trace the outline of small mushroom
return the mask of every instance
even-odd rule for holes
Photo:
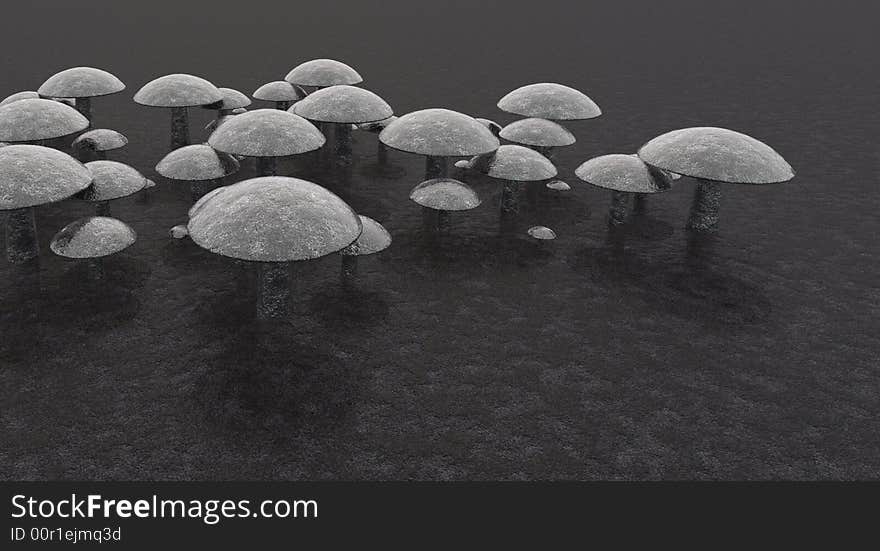
[[[575,136],[564,127],[550,120],[537,118],[527,118],[515,121],[502,128],[498,136],[508,141],[516,144],[528,146],[549,157],[550,153],[553,148],[569,146],[576,142]]]
[[[67,225],[54,236],[50,244],[50,249],[57,255],[72,259],[88,259],[92,273],[92,277],[99,279],[104,279],[104,258],[121,251],[132,245],[137,239],[135,231],[129,226],[123,222],[114,218],[99,216],[81,218]]]
[[[87,201],[96,203],[96,215],[101,216],[110,216],[110,208],[109,201],[129,196],[146,188],[153,187],[153,183],[134,168],[124,163],[106,160],[98,160],[84,164],[92,176],[92,183],[76,195],[77,198]]]
[[[212,133],[208,140],[208,144],[218,151],[230,154],[257,158],[258,172],[261,176],[270,176],[275,174],[277,157],[296,155],[316,150],[324,145],[325,139],[319,130],[307,120],[290,112],[273,109],[258,109],[235,116]]]
[[[272,176],[254,178],[214,190],[206,195],[190,209],[190,219],[187,226],[190,237],[196,244],[216,254],[259,264],[259,283],[257,313],[259,318],[279,317],[287,314],[290,291],[289,262],[313,259],[337,252],[354,243],[362,233],[363,227],[360,218],[344,201],[328,190],[314,183],[294,178]]]
[[[474,119],[476,120],[485,126],[498,138],[502,129],[501,125],[494,121],[489,119],[477,117]]]
[[[426,179],[440,178],[447,176],[446,157],[479,155],[489,153],[498,149],[500,143],[488,128],[468,115],[445,109],[434,108],[417,111],[402,116],[387,126],[380,134],[379,138],[385,145],[402,151],[426,156]]]
[[[362,77],[350,66],[342,62],[330,59],[315,59],[303,63],[293,68],[285,77],[285,81],[295,85],[322,88],[337,85],[354,85],[363,81]]]
[[[13,102],[22,100],[23,99],[39,99],[42,97],[35,91],[21,91],[12,94],[8,96],[0,102],[0,106],[3,106]]]
[[[0,141],[9,142],[38,142],[71,135],[86,129],[89,125],[89,121],[74,109],[66,105],[55,101],[44,99],[22,99],[0,107]]]
[[[532,226],[527,230],[527,234],[533,238],[542,241],[554,240],[557,237],[555,231],[545,226],[542,226]]]
[[[545,157],[536,151],[523,146],[507,144],[501,146],[493,153],[474,157],[469,164],[469,168],[475,170],[492,178],[502,180],[504,184],[501,200],[501,211],[503,215],[518,211],[518,201],[519,183],[526,182],[547,180],[556,176],[557,171],[554,165]]]
[[[173,74],[160,77],[144,85],[134,96],[134,101],[139,104],[152,107],[171,108],[171,149],[175,149],[189,144],[189,128],[187,107],[192,107],[216,104],[223,101],[224,96],[220,90],[207,80],[196,76],[185,74]]]
[[[590,119],[600,116],[602,112],[598,105],[586,95],[575,89],[558,83],[537,83],[524,86],[516,89],[501,98],[497,105],[503,111],[525,117],[530,117],[554,120],[581,120]]]
[[[125,84],[114,75],[106,71],[90,67],[74,67],[62,71],[50,77],[37,89],[40,96],[56,98],[71,98],[75,100],[75,108],[86,118],[91,121],[91,98],[118,93],[125,89]]]
[[[261,86],[251,94],[256,99],[275,103],[275,108],[281,110],[287,110],[292,105],[307,96],[307,93],[300,87],[292,84],[286,81],[272,81]]]
[[[88,186],[93,179],[89,170],[71,156],[57,150],[37,145],[8,145],[0,148],[0,210],[7,211],[6,228],[6,252],[9,263],[22,263],[37,257],[39,253],[34,212],[34,206],[63,200],[70,197]]]
[[[766,144],[750,136],[728,129],[713,127],[695,127],[675,130],[657,137],[642,146],[638,153],[642,161],[656,168],[697,179],[697,185],[687,228],[698,231],[714,231],[717,227],[720,202],[720,183],[761,185],[787,182],[796,176],[794,170],[776,151]]]
[[[436,212],[437,218],[437,229],[442,232],[448,231],[451,224],[451,212],[470,210],[477,207],[481,204],[481,200],[475,191],[463,182],[450,178],[440,178],[424,181],[411,190],[410,199],[422,207],[425,215],[426,223],[433,218],[432,214]]]
[[[190,182],[192,199],[196,201],[209,191],[209,188],[219,186],[221,179],[238,171],[239,167],[239,162],[229,154],[218,152],[206,144],[196,144],[180,148],[169,153],[157,164],[156,171],[162,176],[171,180]]]
[[[362,232],[355,242],[341,250],[342,260],[342,279],[344,283],[351,283],[357,272],[358,256],[375,254],[384,250],[390,246],[392,239],[388,231],[379,223],[373,219],[359,214],[360,220],[363,228]]]
[[[81,161],[86,156],[86,152],[90,152],[98,160],[105,160],[107,152],[124,147],[128,142],[127,138],[119,132],[109,129],[96,129],[80,134],[72,143],[72,147],[77,156]]]
[[[551,190],[561,192],[570,191],[572,187],[565,182],[561,180],[556,179],[552,180],[546,184],[546,187]]]

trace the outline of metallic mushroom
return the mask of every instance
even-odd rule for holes
[[[188,107],[205,106],[222,102],[224,97],[221,91],[207,80],[196,76],[185,74],[170,74],[158,78],[145,84],[134,96],[134,101],[139,104],[152,107],[171,108],[171,148],[176,149],[189,143]]]
[[[98,216],[110,216],[110,208],[109,201],[129,196],[153,185],[153,183],[134,168],[124,163],[106,160],[98,160],[84,164],[92,176],[92,183],[76,195],[77,198],[87,201],[96,203],[96,212]]]
[[[133,244],[137,238],[135,231],[122,221],[108,217],[97,216],[81,218],[67,225],[54,235],[50,244],[50,249],[56,254],[63,257],[74,259],[88,259],[92,272],[92,276],[98,279],[104,279],[104,269],[103,258],[124,250]]]
[[[366,216],[359,215],[362,226],[362,232],[355,242],[341,250],[342,260],[342,278],[344,283],[349,283],[356,274],[357,270],[358,257],[378,253],[389,247],[392,241],[391,235],[380,223]]]
[[[502,128],[498,136],[510,142],[530,147],[547,156],[552,148],[570,146],[576,142],[576,138],[569,130],[555,122],[546,119],[536,118],[528,118],[515,121]]]
[[[91,121],[91,98],[118,93],[125,89],[125,84],[114,75],[106,71],[90,67],[74,67],[59,72],[49,78],[37,89],[40,96],[56,98],[71,98],[75,100],[75,108],[85,117]]]
[[[229,154],[218,152],[206,144],[196,144],[180,148],[169,153],[157,164],[156,171],[162,176],[171,180],[191,182],[191,192],[194,202],[202,197],[212,185],[216,186],[220,184],[221,179],[238,171],[239,167],[239,162]]]
[[[119,149],[127,145],[128,139],[121,133],[111,129],[94,129],[79,135],[72,143],[72,147],[78,158],[82,159],[86,152],[92,152],[95,157],[99,160],[104,160],[108,151]]]
[[[251,94],[256,99],[275,103],[275,108],[281,110],[286,110],[293,104],[306,97],[307,93],[300,87],[292,84],[286,81],[272,81],[261,86]]]
[[[22,100],[23,99],[40,99],[40,95],[35,91],[21,91],[12,94],[8,96],[0,102],[0,106],[3,106],[13,102]]]
[[[35,142],[68,136],[86,129],[89,125],[89,121],[74,109],[60,102],[44,99],[22,99],[0,107],[0,141],[9,142]]]
[[[260,176],[275,175],[277,157],[301,154],[318,149],[324,145],[325,139],[319,130],[307,120],[290,112],[273,109],[258,109],[234,116],[215,130],[208,139],[208,144],[216,150],[234,155],[256,157]]]
[[[720,183],[761,185],[786,182],[795,177],[794,170],[776,151],[764,143],[750,136],[728,129],[713,127],[694,127],[675,130],[652,139],[639,150],[638,155],[645,163],[660,169],[684,176],[689,176],[698,180],[688,225],[689,229],[700,231],[713,231],[717,228],[720,199]]]
[[[541,181],[555,177],[557,173],[555,166],[545,157],[536,151],[522,146],[509,144],[500,146],[494,153],[474,157],[469,164],[469,168],[477,171],[495,179],[504,180],[501,202],[501,213],[512,213],[518,211],[518,202],[517,195],[520,182]]]
[[[64,200],[85,188],[93,181],[90,171],[72,157],[55,149],[34,145],[8,145],[0,148],[0,210],[7,211],[6,230],[7,257],[10,263],[21,263],[37,257],[39,252],[33,206]]]
[[[500,99],[497,105],[501,110],[525,117],[532,117],[555,120],[581,120],[590,119],[600,116],[602,112],[598,105],[586,95],[575,89],[558,83],[536,83],[517,88]]]
[[[290,83],[301,86],[310,86],[321,88],[336,85],[353,85],[362,82],[363,78],[350,66],[342,62],[330,59],[315,59],[303,63],[295,67],[286,75],[285,80]]]
[[[288,262],[313,259],[337,252],[354,243],[362,233],[362,223],[357,214],[335,194],[314,183],[295,178],[271,176],[250,179],[211,191],[192,207],[187,227],[190,238],[198,245],[216,254],[259,263],[260,283],[257,311],[260,318],[277,317],[286,314],[290,291]]]
[[[216,109],[217,113],[216,118],[207,125],[205,130],[212,130],[221,124],[224,118],[230,115],[235,114],[234,111],[245,108],[253,102],[244,94],[238,90],[226,87],[218,88],[222,96],[222,100],[218,103],[210,104],[203,106],[208,109]]]
[[[545,226],[534,226],[527,229],[527,234],[535,239],[543,241],[553,240],[557,237],[555,231]]]
[[[426,222],[431,219],[431,214],[437,212],[437,229],[441,231],[448,231],[450,224],[451,212],[468,210],[476,208],[481,204],[481,200],[475,191],[463,182],[450,178],[439,178],[425,181],[416,186],[410,193],[410,199],[422,207],[426,216]]]

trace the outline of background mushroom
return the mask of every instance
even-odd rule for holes
[[[217,114],[213,124],[212,128],[216,128],[220,123],[224,117],[231,115],[236,109],[243,109],[252,104],[251,100],[243,93],[235,89],[226,87],[219,87],[218,89],[222,95],[222,99],[219,104],[207,104],[204,108],[216,108]],[[211,127],[211,122],[208,126]]]
[[[137,239],[135,231],[129,226],[123,222],[114,218],[97,216],[81,218],[65,226],[54,236],[50,244],[50,249],[56,254],[63,257],[74,259],[88,259],[90,265],[92,277],[96,279],[103,279],[105,274],[104,265],[104,258],[121,251],[132,245]]]
[[[787,182],[795,176],[794,170],[776,151],[766,144],[750,136],[728,129],[713,127],[695,127],[675,130],[652,139],[639,150],[638,155],[645,163],[663,170],[698,179],[687,228],[699,231],[714,231],[717,227],[720,202],[720,183],[761,185]]]
[[[134,96],[134,101],[139,104],[152,107],[171,108],[171,148],[175,149],[187,145],[189,141],[188,107],[211,105],[223,101],[223,95],[220,90],[207,80],[199,77],[187,74],[173,74],[160,77],[144,85]]]
[[[586,95],[575,89],[558,83],[536,83],[517,88],[500,99],[497,105],[503,111],[522,116],[554,120],[581,120],[590,119],[600,116],[602,112],[598,105]]]
[[[85,162],[84,158],[90,153],[97,160],[105,160],[107,156],[107,152],[124,147],[128,142],[127,138],[121,133],[111,129],[94,129],[79,135],[72,143],[72,147],[78,159]]]
[[[376,164],[372,167],[372,171],[381,175],[392,177],[398,177],[403,176],[403,169],[393,170],[389,162],[388,155],[388,148],[381,140],[377,140],[377,147]],[[357,130],[378,134],[399,117],[393,115],[385,119],[379,121],[358,125]]]
[[[547,241],[556,239],[556,235],[555,231],[550,228],[543,226],[537,225],[539,226],[532,226],[527,230],[527,234],[533,238],[542,241]]]
[[[197,144],[183,147],[169,153],[157,164],[156,171],[162,176],[171,180],[190,182],[192,198],[196,201],[209,191],[209,187],[220,185],[221,179],[238,171],[239,167],[238,161],[229,154],[218,152],[206,144]]]
[[[89,125],[89,121],[74,109],[62,103],[45,99],[22,99],[0,107],[0,141],[7,142],[39,142],[71,135],[86,129]]]
[[[319,130],[307,120],[290,112],[273,109],[259,109],[237,115],[226,122],[211,134],[207,143],[216,150],[230,154],[257,158],[258,173],[263,176],[274,175],[276,170],[276,158],[304,153],[315,150],[324,145],[325,139]]]
[[[575,136],[566,128],[551,120],[536,118],[527,118],[512,122],[500,130],[499,134],[501,138],[513,143],[533,148],[543,155],[548,156],[553,148],[573,145],[576,141]]]
[[[34,212],[34,206],[64,200],[87,187],[93,179],[89,170],[71,156],[53,149],[35,145],[8,145],[0,148],[0,210],[7,211],[6,224],[6,252],[9,263],[21,263],[37,257],[39,253]]]
[[[110,210],[109,201],[129,196],[153,185],[153,183],[134,168],[124,163],[107,160],[98,160],[84,164],[93,177],[90,185],[77,194],[77,198],[87,201],[96,203],[96,215],[101,216],[110,216]]]
[[[494,121],[486,118],[475,117],[475,121],[476,120],[485,126],[497,137],[499,137],[500,132],[502,129],[501,125]]]
[[[252,94],[254,98],[265,101],[274,102],[276,109],[283,110],[287,110],[292,105],[308,95],[301,87],[294,85],[286,81],[272,81],[261,86],[256,90]]]
[[[74,67],[59,72],[47,79],[37,90],[41,96],[55,98],[71,98],[75,100],[75,108],[85,117],[91,121],[91,98],[118,93],[125,89],[125,84],[114,75],[106,71],[90,67]]]
[[[344,283],[349,284],[356,274],[359,256],[375,254],[384,250],[390,246],[392,239],[388,231],[379,223],[373,219],[359,214],[362,227],[362,232],[355,242],[341,250],[342,260],[342,278]]]
[[[24,99],[40,99],[40,95],[35,91],[20,91],[9,95],[0,102],[0,106],[6,105],[10,103]]]
[[[436,213],[437,229],[444,232],[449,229],[451,221],[451,212],[468,210],[476,208],[481,204],[481,200],[474,190],[459,180],[448,178],[439,178],[425,181],[416,186],[410,193],[410,199],[422,207],[427,221],[432,219],[432,214]]]
[[[205,129],[209,134],[216,130],[218,127],[230,118],[236,115],[239,115],[247,112],[247,108],[237,108],[229,110],[227,114],[219,115],[218,113],[218,117],[209,122],[205,127]]]
[[[475,170],[492,178],[504,181],[501,199],[501,211],[506,214],[516,212],[518,208],[518,200],[519,184],[523,182],[540,181],[552,178],[558,174],[554,164],[535,150],[519,145],[507,144],[501,146],[493,153],[474,157],[469,164],[469,168]]]
[[[470,116],[446,109],[435,108],[417,111],[401,116],[386,127],[380,134],[379,139],[388,146],[402,151],[426,156],[426,179],[445,177],[447,173],[446,157],[479,155],[495,151],[501,144],[488,128]]]
[[[354,85],[363,81],[361,75],[350,66],[342,62],[330,59],[314,59],[303,63],[293,68],[285,77],[285,81],[295,85],[322,88],[337,85]]]
[[[360,218],[342,199],[319,185],[295,178],[273,176],[255,178],[217,189],[203,197],[190,211],[188,234],[196,244],[216,254],[247,261],[257,262],[259,267],[258,318],[282,317],[287,312],[290,290],[288,262],[313,259],[337,252],[354,243],[363,230]]]

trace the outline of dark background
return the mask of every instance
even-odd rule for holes
[[[513,235],[498,232],[497,183],[471,179],[485,205],[455,220],[453,235],[440,244],[425,241],[418,208],[406,198],[423,174],[423,158],[393,154],[407,174],[394,180],[364,176],[360,168],[374,162],[375,136],[358,133],[351,175],[318,171],[304,159],[284,162],[281,171],[320,182],[387,227],[396,241],[385,253],[361,260],[357,291],[345,293],[339,285],[337,256],[294,266],[294,315],[284,323],[254,323],[252,269],[167,237],[168,227],[185,221],[190,190],[170,182],[113,204],[114,214],[138,230],[139,243],[110,260],[108,281],[89,284],[83,265],[53,257],[45,245],[57,229],[92,209],[73,200],[37,210],[44,256],[37,272],[0,265],[0,476],[10,479],[416,479],[877,478],[880,468],[877,205],[877,10],[859,2],[473,2],[89,2],[15,3],[4,7],[0,25],[0,95],[35,88],[52,73],[72,65],[90,65],[110,70],[129,85],[124,93],[93,101],[95,126],[121,130],[131,142],[117,157],[148,174],[168,149],[168,112],[136,106],[130,98],[141,85],[162,74],[187,71],[248,93],[308,58],[331,57],[351,63],[399,113],[439,106],[510,122],[494,105],[508,90],[535,81],[557,81],[586,91],[605,111],[600,119],[569,124],[579,142],[558,155],[561,176],[575,188],[561,197],[533,185]],[[799,172],[792,184],[725,188],[720,232],[712,239],[693,240],[682,230],[694,184],[685,178],[673,191],[651,200],[647,217],[619,247],[610,245],[604,220],[609,195],[578,183],[571,172],[582,161],[599,154],[631,151],[660,132],[691,125],[725,126],[750,134],[774,146]],[[534,223],[554,227],[560,238],[543,249],[523,234]],[[193,138],[212,114],[192,110]],[[249,164],[231,182],[254,175]]]

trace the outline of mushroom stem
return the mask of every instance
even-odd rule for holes
[[[91,111],[91,98],[85,97],[75,98],[75,108],[91,123],[92,116]]]
[[[110,202],[105,200],[106,201],[98,201],[95,206],[96,214],[98,216],[110,217],[111,213]]]
[[[335,127],[336,154],[342,157],[349,158],[352,153],[352,129],[350,124],[337,124]]]
[[[687,226],[688,229],[698,231],[716,231],[718,222],[721,193],[720,187],[717,183],[704,180],[698,180]]]
[[[198,180],[196,181],[192,181],[190,184],[191,197],[193,202],[197,201],[204,195],[209,191],[209,185],[210,181],[206,180]]]
[[[257,157],[257,171],[259,176],[275,176],[277,172],[276,157]]]
[[[510,214],[518,212],[519,207],[518,200],[519,187],[517,183],[512,181],[505,181],[503,186],[500,205],[502,214]]]
[[[104,261],[102,256],[97,258],[90,258],[88,261],[88,267],[90,275],[94,280],[104,280],[106,275]]]
[[[286,100],[281,100],[283,101],[276,101],[275,103],[276,109],[285,111],[289,109],[291,105],[291,102]]]
[[[258,266],[259,276],[257,310],[258,319],[267,319],[286,316],[289,311],[290,285],[290,276],[288,266],[286,262],[261,262]]]
[[[14,264],[26,262],[37,257],[39,252],[36,230],[35,212],[32,206],[24,208],[7,211],[6,226],[6,238],[7,258],[10,263]]]
[[[357,273],[358,256],[354,255],[342,255],[341,270],[341,275],[343,283],[350,284]]]
[[[626,222],[630,212],[630,201],[633,194],[617,191],[612,191],[612,199],[609,214],[608,223],[614,225],[621,225]]]
[[[173,107],[171,110],[171,149],[173,150],[188,145],[189,141],[189,133],[188,112],[186,107]]]
[[[643,193],[634,193],[633,206],[633,214],[644,215],[647,211],[647,194]]]
[[[451,225],[451,215],[450,211],[439,210],[437,214],[437,228],[440,233],[446,233],[450,231]]]
[[[383,142],[379,141],[377,148],[377,161],[378,165],[382,166],[386,166],[388,163],[388,148]]]
[[[447,167],[447,161],[446,157],[426,156],[426,179],[433,179],[446,177],[448,172]]]

